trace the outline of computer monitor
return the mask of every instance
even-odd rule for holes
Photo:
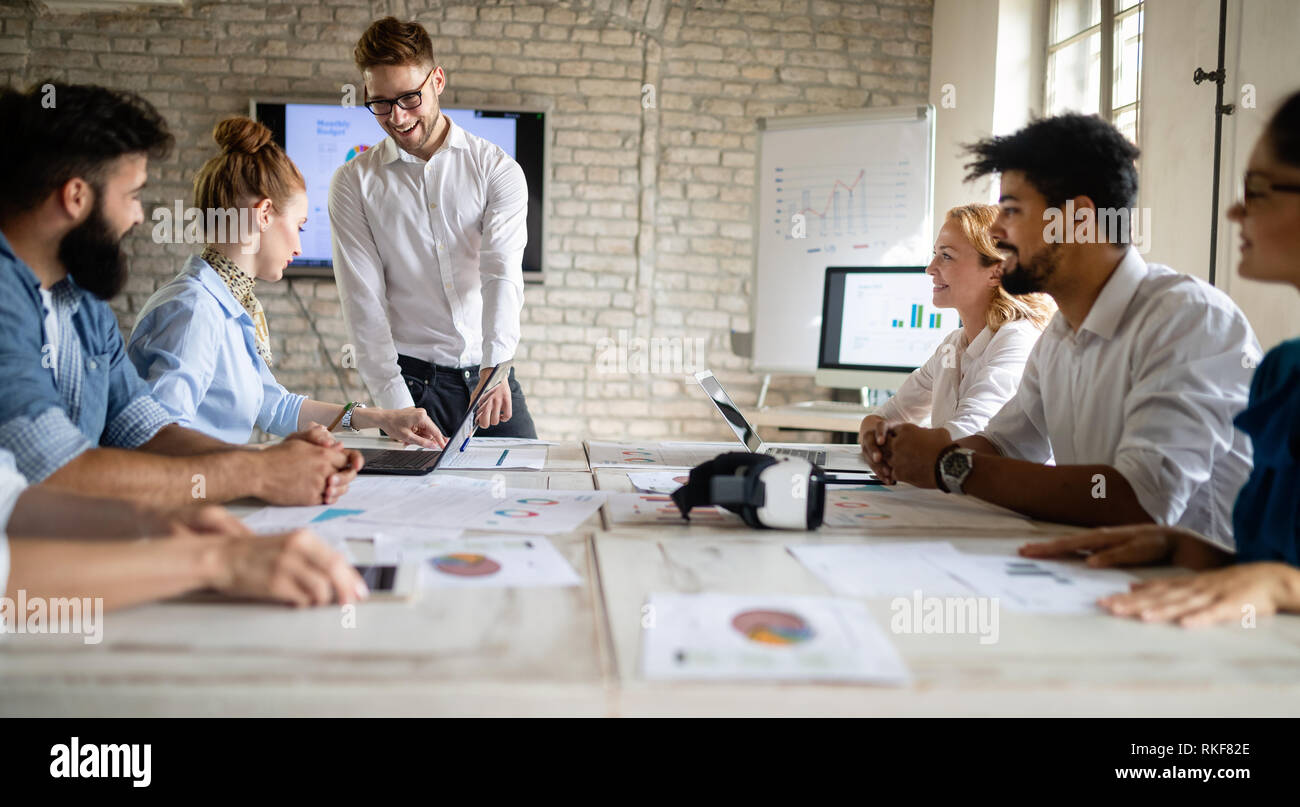
[[[910,373],[930,358],[942,341],[960,323],[954,309],[937,310],[932,306],[933,284],[924,267],[906,267],[829,267],[825,274],[818,368],[815,379],[818,385],[835,388],[863,388],[895,390]]]
[[[373,115],[362,105],[346,107],[337,103],[289,102],[254,98],[250,103],[251,115],[272,130],[273,136],[299,168],[306,180],[309,206],[308,220],[301,237],[303,253],[291,263],[286,275],[332,276],[332,249],[328,211],[328,190],[336,168],[388,137]],[[444,107],[441,111],[462,128],[497,145],[518,162],[525,176],[529,193],[527,222],[528,238],[522,261],[525,280],[540,279],[543,266],[544,220],[546,181],[546,113],[535,109],[465,108]]]

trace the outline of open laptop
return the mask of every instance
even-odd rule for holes
[[[731,429],[749,452],[779,456],[802,458],[825,469],[857,474],[866,473],[865,467],[826,468],[828,453],[823,450],[768,446],[759,436],[757,432],[743,415],[711,371],[706,370],[695,373],[695,379],[710,397],[718,411]]]
[[[496,367],[470,403],[465,416],[454,434],[450,436],[444,450],[438,451],[395,449],[359,449],[366,463],[359,473],[366,474],[411,475],[424,475],[448,464],[454,456],[464,451],[477,428],[477,416],[484,397],[489,392],[506,381],[512,362],[506,361]]]

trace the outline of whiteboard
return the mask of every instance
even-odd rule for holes
[[[870,109],[848,114],[760,119],[756,185],[754,278],[751,316],[753,338],[753,371],[810,374],[816,372],[825,268],[829,266],[923,266],[929,263],[932,247],[934,111],[933,105]]]

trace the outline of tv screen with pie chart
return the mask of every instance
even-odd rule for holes
[[[339,104],[252,101],[252,115],[271,129],[275,138],[305,177],[308,200],[308,220],[301,236],[303,251],[290,265],[286,275],[332,276],[333,259],[328,211],[328,196],[331,179],[338,167],[377,145],[388,136],[365,106],[344,107]],[[525,278],[540,276],[543,266],[543,215],[547,173],[546,158],[546,112],[534,110],[442,107],[442,112],[466,131],[494,143],[519,163],[524,173],[529,193],[527,227],[529,235],[522,262]]]

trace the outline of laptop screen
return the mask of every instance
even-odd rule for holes
[[[715,405],[737,437],[750,452],[757,452],[762,446],[762,441],[758,435],[711,372],[703,371],[695,375],[697,381],[709,395]]]
[[[512,362],[507,361],[495,367],[488,380],[471,401],[466,413],[456,432],[449,437],[443,455],[459,452],[462,445],[477,431],[477,411],[482,400],[488,392],[502,383],[506,383]]]

